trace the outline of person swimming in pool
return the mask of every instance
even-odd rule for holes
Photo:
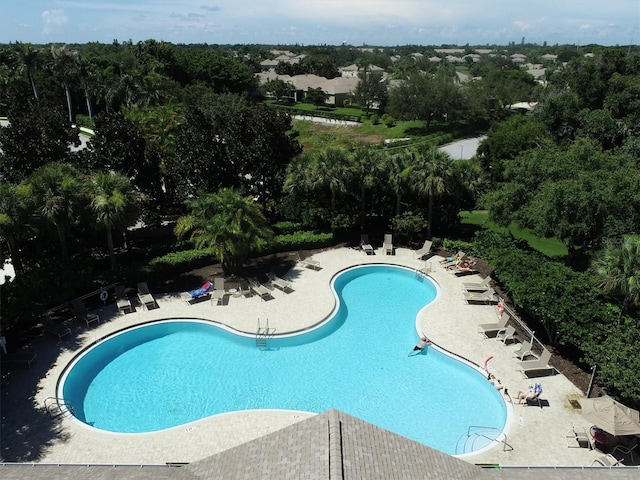
[[[419,342],[415,345],[412,352],[416,352],[423,351],[425,347],[431,344],[432,342],[425,336],[421,336]]]

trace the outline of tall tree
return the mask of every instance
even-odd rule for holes
[[[71,161],[69,145],[79,145],[78,130],[71,127],[61,106],[48,104],[44,101],[38,102],[32,101],[22,102],[12,97],[8,114],[9,125],[0,129],[0,174],[4,179],[13,183],[19,183],[40,167],[50,162],[64,162]]]
[[[74,119],[72,101],[72,96],[70,80],[75,68],[74,57],[77,53],[69,50],[66,46],[58,47],[52,45],[51,50],[52,62],[51,67],[55,75],[59,77],[61,83],[64,90],[67,106],[69,122],[73,123]]]
[[[328,148],[314,155],[313,160],[310,166],[311,170],[309,174],[310,181],[309,185],[312,190],[329,188],[331,201],[332,230],[335,230],[335,220],[337,212],[336,204],[338,194],[346,191],[350,174],[348,166],[347,153],[344,149]]]
[[[177,236],[181,238],[188,236],[197,248],[212,248],[215,256],[221,262],[224,272],[228,274],[233,274],[239,271],[250,253],[262,251],[270,242],[273,234],[268,225],[259,205],[254,202],[250,197],[245,197],[237,190],[225,188],[214,194],[202,194],[193,199],[186,202],[189,213],[178,220],[175,231]]]
[[[133,189],[130,181],[126,176],[112,172],[98,172],[91,177],[89,193],[91,200],[91,207],[98,225],[106,230],[111,267],[114,274],[118,273],[113,239],[113,230],[123,229],[135,223],[140,213],[140,197]]]
[[[17,51],[18,67],[19,71],[26,73],[29,83],[31,86],[35,100],[38,101],[39,97],[34,78],[34,72],[42,63],[41,53],[39,49],[35,48],[29,43],[25,44],[18,42],[17,45]]]
[[[449,190],[452,182],[453,162],[450,156],[446,153],[434,147],[429,147],[418,150],[417,161],[412,170],[411,175],[414,187],[418,193],[426,194],[428,202],[427,211],[427,234],[428,238],[432,238],[433,216],[433,209],[436,196],[443,194]]]
[[[48,223],[54,227],[58,235],[63,258],[66,262],[69,257],[67,242],[68,231],[77,219],[78,207],[82,202],[82,182],[76,169],[67,164],[57,163],[50,163],[35,171],[29,180],[36,208],[36,212]]]
[[[387,156],[384,165],[388,181],[396,196],[396,201],[395,216],[402,214],[402,198],[409,188],[409,179],[412,168],[416,160],[416,154],[415,150],[406,150],[397,154]]]

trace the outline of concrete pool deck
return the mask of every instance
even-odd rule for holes
[[[155,296],[160,308],[146,311],[132,298],[136,312],[120,316],[112,303],[98,310],[103,323],[91,328],[75,328],[72,336],[58,343],[50,337],[41,337],[33,341],[39,359],[28,369],[14,371],[2,389],[2,428],[0,442],[2,461],[65,464],[140,464],[190,463],[273,432],[313,415],[305,412],[277,411],[246,411],[219,415],[156,433],[121,435],[95,431],[68,417],[50,418],[44,408],[56,394],[56,386],[63,369],[81,349],[114,332],[134,325],[160,319],[177,318],[199,318],[222,323],[249,334],[255,334],[259,318],[278,334],[303,329],[321,322],[333,309],[335,302],[329,281],[338,272],[355,264],[390,263],[417,269],[432,265],[431,277],[440,287],[438,299],[421,312],[417,321],[436,344],[479,365],[491,356],[490,368],[515,397],[517,391],[531,383],[516,370],[515,345],[506,345],[495,339],[487,339],[477,331],[477,325],[497,321],[496,306],[465,304],[461,283],[480,279],[476,276],[457,277],[446,272],[435,257],[426,262],[415,259],[411,250],[397,249],[394,256],[386,256],[379,248],[373,256],[350,248],[337,248],[314,255],[322,267],[318,272],[297,265],[284,277],[292,283],[294,292],[287,294],[275,289],[272,300],[262,301],[259,297],[241,298],[229,296],[224,305],[213,305],[208,301],[188,306],[180,297],[180,293]],[[507,441],[514,449],[505,451],[501,447],[464,459],[474,463],[537,466],[588,466],[602,453],[584,448],[568,448],[565,435],[573,425],[587,429],[591,426],[571,404],[585,395],[561,374],[540,378],[548,405],[543,408],[513,405],[512,423],[507,431]]]

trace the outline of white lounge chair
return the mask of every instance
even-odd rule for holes
[[[490,276],[486,276],[481,282],[463,282],[462,285],[463,289],[468,292],[483,292],[488,290],[492,288],[490,284],[491,278]]]
[[[148,310],[158,307],[156,300],[150,292],[148,287],[147,282],[141,282],[137,284],[138,293],[137,295],[143,307]]]
[[[130,313],[133,311],[131,303],[128,297],[127,297],[124,285],[116,285],[115,290],[117,307],[119,313],[123,314]]]
[[[272,298],[271,292],[259,282],[256,278],[253,277],[248,279],[250,288],[252,292],[259,296],[263,301]]]
[[[572,428],[565,434],[565,438],[567,443],[567,447],[572,448],[586,448],[591,449],[591,444],[589,438],[586,431],[583,427],[576,427],[572,425]]]
[[[272,286],[281,290],[286,293],[293,291],[292,286],[290,282],[281,278],[277,276],[272,272],[268,272],[267,275],[269,282]]]
[[[371,244],[370,245],[369,239],[367,234],[362,234],[360,244],[361,248],[367,255],[374,254],[374,249]]]
[[[217,305],[224,304],[224,297],[226,293],[225,288],[225,279],[222,277],[214,277],[214,289],[211,295],[211,303]]]
[[[507,313],[503,313],[498,321],[499,322],[495,322],[486,324],[482,324],[478,326],[478,331],[484,334],[487,338],[489,333],[496,333],[500,331],[505,328],[508,322],[510,317]]]
[[[553,367],[549,365],[549,361],[551,357],[550,351],[544,348],[539,358],[534,359],[530,360],[526,360],[518,362],[517,370],[521,372],[526,378],[529,372],[545,370],[553,371]]]
[[[618,466],[621,462],[617,458],[610,454],[606,454],[596,459],[592,462],[592,466],[600,466],[607,467]]]
[[[514,356],[518,358],[518,359],[522,361],[528,356],[534,356],[532,349],[532,342],[528,340],[521,343],[519,347],[514,351]]]
[[[297,252],[297,263],[307,268],[309,268],[314,270],[318,270],[322,267],[320,267],[320,262],[312,259],[310,258],[305,258],[302,253],[303,252]]]
[[[508,325],[507,327],[501,330],[497,333],[495,338],[501,341],[506,344],[506,342],[510,340],[514,340],[515,336],[515,327],[512,325]]]
[[[393,249],[394,251],[393,245],[392,234],[385,234],[384,239],[383,246],[383,250],[386,256],[387,255],[393,255]]]
[[[42,322],[45,333],[55,337],[60,341],[67,335],[71,336],[71,328],[67,325],[60,325],[53,321],[53,320],[47,312],[44,312],[41,317]]]
[[[465,292],[464,295],[465,301],[469,304],[483,304],[498,303],[496,296],[496,292],[491,288],[485,292]]]
[[[85,322],[88,327],[93,323],[100,323],[100,318],[98,314],[88,312],[82,300],[78,299],[75,299],[71,302],[76,318]]]
[[[35,352],[20,352],[16,353],[0,354],[0,364],[9,365],[14,365],[25,366],[30,367],[31,363],[37,359],[37,356]]]
[[[425,241],[422,247],[414,252],[414,258],[422,259],[426,256],[431,253],[432,244],[432,240],[425,240]]]

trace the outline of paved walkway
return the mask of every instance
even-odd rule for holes
[[[494,339],[487,339],[477,332],[477,325],[495,321],[498,317],[494,306],[466,305],[462,294],[461,281],[473,281],[476,277],[456,277],[440,268],[436,257],[427,262],[415,260],[411,250],[397,249],[395,256],[384,256],[380,250],[370,257],[355,249],[339,248],[314,255],[323,268],[315,271],[298,266],[289,271],[285,278],[293,282],[294,292],[286,294],[275,289],[273,301],[261,301],[258,297],[244,298],[229,297],[226,305],[214,306],[209,301],[189,306],[179,299],[179,293],[157,297],[159,308],[147,312],[137,305],[134,314],[118,315],[113,304],[98,311],[104,322],[95,328],[77,328],[73,338],[59,343],[44,337],[34,340],[39,358],[30,369],[14,372],[2,390],[2,414],[1,451],[3,460],[48,463],[117,464],[163,464],[167,462],[192,462],[279,429],[312,415],[306,412],[278,411],[248,411],[219,415],[157,433],[120,435],[94,431],[70,418],[51,419],[43,408],[48,398],[55,397],[58,378],[69,361],[84,347],[109,334],[132,325],[165,318],[200,318],[222,323],[248,334],[255,334],[258,318],[269,319],[269,325],[280,334],[307,328],[322,321],[333,309],[335,301],[328,283],[336,273],[349,266],[372,263],[391,263],[417,268],[433,266],[431,276],[440,286],[438,299],[421,312],[416,321],[418,330],[425,327],[435,343],[480,365],[491,355],[491,369],[513,393],[530,383],[515,370],[514,345],[505,345]],[[587,466],[600,454],[586,449],[567,447],[565,435],[572,425],[590,427],[570,401],[582,397],[582,393],[560,374],[541,378],[548,406],[541,408],[508,405],[513,420],[507,430],[507,441],[514,449],[505,452],[499,447],[467,460],[476,463],[498,463],[504,465],[564,465]],[[473,408],[473,396],[468,399],[468,408]]]

